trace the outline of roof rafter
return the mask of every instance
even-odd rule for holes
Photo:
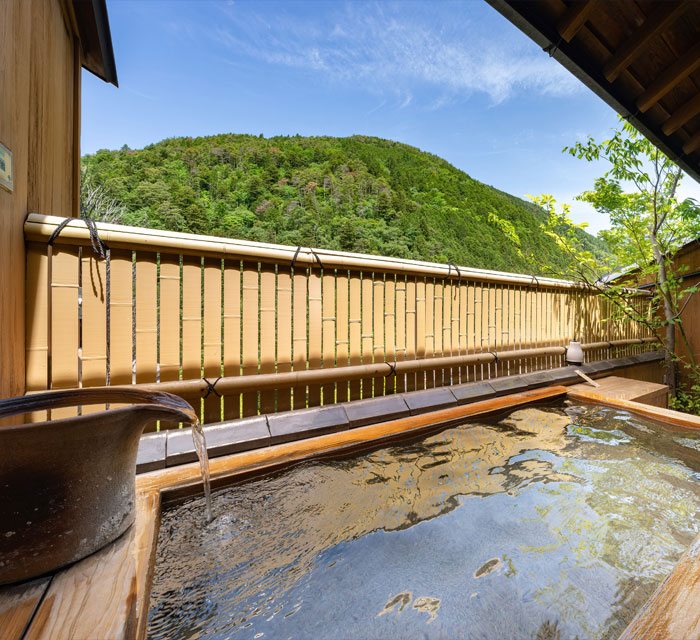
[[[573,6],[562,16],[557,28],[560,35],[566,42],[570,42],[586,21],[588,17],[598,4],[598,0],[585,0]]]
[[[645,112],[655,103],[696,69],[700,67],[700,41],[698,43],[661,73],[636,100],[636,104],[640,111]]]
[[[670,116],[662,126],[662,131],[667,135],[672,134],[700,112],[700,92],[696,96],[687,102]]]
[[[669,2],[658,7],[645,21],[613,54],[602,70],[608,82],[613,82],[623,70],[627,68],[642,52],[650,40],[658,35],[687,9],[692,4],[689,2]]]
[[[683,146],[683,153],[690,154],[700,148],[700,132],[698,132],[687,141]]]

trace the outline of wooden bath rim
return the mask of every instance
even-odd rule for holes
[[[139,475],[136,479],[136,518],[134,526],[113,544],[55,576],[38,580],[32,598],[25,595],[24,610],[17,603],[8,620],[18,625],[13,639],[75,638],[140,639],[145,636],[162,505],[202,490],[198,463],[191,463]],[[563,386],[553,386],[385,422],[211,459],[211,473],[214,486],[233,483],[251,475],[270,471],[296,462],[321,456],[342,454],[475,419],[505,413],[522,406],[552,402],[567,397],[580,402],[611,406],[667,424],[700,429],[700,418],[628,401],[618,401],[586,391],[571,391]],[[622,635],[621,640],[700,638],[700,539],[699,535]],[[2,604],[7,595],[0,592],[0,627],[4,621]],[[17,586],[28,593],[27,584]]]

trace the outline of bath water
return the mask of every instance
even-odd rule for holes
[[[460,426],[349,456],[310,461],[217,491],[213,497],[213,520],[203,525],[207,503],[200,496],[163,512],[148,622],[149,639],[361,638],[616,639],[697,535],[700,524],[700,433],[660,424],[606,407],[566,405],[518,409],[502,420]]]

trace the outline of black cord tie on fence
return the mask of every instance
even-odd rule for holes
[[[100,237],[94,220],[87,218],[81,218],[85,223],[90,235],[90,239],[92,247],[95,253],[99,255],[102,259],[106,259],[106,251],[108,247]],[[51,235],[47,243],[51,247],[55,241],[63,230],[74,218],[65,218],[56,228]]]
[[[302,247],[300,244],[296,249],[295,253],[292,259],[290,267],[294,268],[295,264]],[[323,268],[322,262],[320,258],[315,251],[311,248],[309,248],[312,258],[316,260],[321,268]],[[312,263],[313,265],[313,260]]]
[[[392,375],[395,377],[397,376],[396,367],[395,368],[395,363],[393,364],[388,362],[384,362],[389,366],[390,370],[385,376],[385,378],[391,377]]]
[[[296,250],[291,262],[291,268],[295,267],[294,266],[300,251],[302,248],[300,244],[296,249]]]
[[[54,242],[58,237],[62,231],[69,223],[74,218],[65,218],[57,227],[53,232],[50,237],[47,243],[50,246],[52,246]]]
[[[615,346],[612,341],[608,341],[609,348],[611,349],[615,348]]]
[[[324,268],[320,258],[312,248],[310,248],[309,251],[310,251],[312,255],[318,263],[319,265],[322,269]]]
[[[451,265],[453,264],[449,263],[450,270],[453,266],[458,275],[458,288],[461,287],[462,274],[461,273],[460,268],[455,265]],[[453,298],[456,297],[457,291],[456,289],[453,295]],[[450,272],[448,270],[448,278]]]
[[[100,237],[94,220],[87,218],[82,218],[86,225],[89,231],[91,244],[95,253],[99,255],[102,259],[106,259],[106,252],[109,248]]]
[[[208,379],[204,378],[203,379],[207,386],[207,391],[203,398],[205,399],[211,394],[209,393],[214,393],[217,397],[221,398],[221,394],[218,393],[215,388],[216,384],[222,379],[220,375],[212,384]]]
[[[493,352],[489,352],[494,358],[494,363],[498,363],[499,359],[497,353]]]
[[[534,284],[532,283],[534,282],[539,288],[539,282],[536,276],[534,275],[535,274],[531,275],[531,281],[530,285]]]

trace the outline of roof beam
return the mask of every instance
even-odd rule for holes
[[[687,141],[683,146],[683,152],[688,155],[700,148],[700,132],[698,132]]]
[[[700,92],[696,96],[686,103],[671,115],[662,126],[662,130],[664,134],[669,135],[673,133],[700,112]]]
[[[557,26],[557,29],[560,35],[566,42],[570,42],[586,21],[599,0],[587,0],[579,3],[570,7],[560,20]]]
[[[659,34],[685,11],[693,3],[687,2],[667,2],[660,5],[645,21],[613,54],[603,68],[604,76],[609,82],[613,82],[623,70],[627,68],[642,52],[648,42]]]
[[[700,42],[699,42],[681,57],[680,57],[655,79],[637,99],[636,104],[638,108],[641,112],[645,112],[655,103],[691,73],[700,66]]]

